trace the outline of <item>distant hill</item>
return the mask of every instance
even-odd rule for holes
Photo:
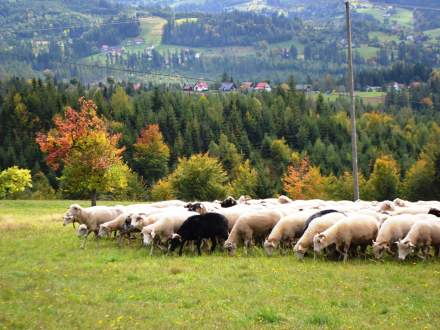
[[[416,6],[439,8],[440,8],[440,2],[437,0],[387,0],[381,1],[383,0],[370,0],[371,3],[386,3],[399,5]]]

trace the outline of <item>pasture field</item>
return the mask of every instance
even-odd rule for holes
[[[380,49],[377,47],[373,47],[366,45],[361,45],[361,47],[355,48],[354,47],[354,51],[359,53],[359,55],[363,57],[366,60],[376,57]]]
[[[383,261],[356,259],[345,264],[310,258],[301,263],[291,254],[266,257],[260,249],[253,249],[252,255],[229,257],[220,252],[210,256],[195,257],[187,250],[185,257],[165,256],[158,252],[153,257],[135,241],[118,249],[114,240],[96,242],[92,239],[83,251],[79,249],[79,243],[72,226],[62,227],[62,215],[72,201],[0,201],[0,329],[64,329],[79,328],[85,329],[210,328],[349,329],[437,329],[440,321],[440,260],[423,261],[413,260],[401,263],[390,259]],[[88,206],[89,202],[82,202],[82,206]]]
[[[383,32],[377,31],[373,31],[375,32],[369,32],[368,36],[371,39],[377,38],[379,41],[384,42],[390,42],[394,41],[397,42],[399,41],[399,37],[395,35],[389,34]]]

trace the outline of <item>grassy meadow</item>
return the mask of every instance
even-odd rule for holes
[[[136,242],[118,248],[115,241],[108,240],[97,243],[92,238],[84,250],[79,250],[79,242],[71,226],[62,227],[62,215],[72,201],[0,201],[0,329],[61,329],[80,328],[85,329],[210,328],[351,329],[398,329],[437,329],[440,321],[440,260],[421,262],[414,260],[402,263],[389,259],[383,262],[359,259],[350,261],[345,264],[310,258],[301,263],[291,254],[266,257],[261,250],[255,248],[251,256],[229,257],[220,252],[210,256],[195,257],[188,251],[184,257],[165,256],[158,252],[152,256]],[[88,206],[88,202],[82,202],[82,206]]]

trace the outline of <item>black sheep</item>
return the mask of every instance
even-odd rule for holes
[[[306,220],[303,231],[302,231],[301,235],[306,231],[310,224],[313,220],[322,216],[330,213],[334,213],[339,212],[339,211],[331,209],[327,209],[329,210],[323,210],[316,213],[311,216]]]
[[[231,207],[237,205],[237,201],[232,197],[230,196],[225,199],[225,200],[220,203],[221,207],[226,208]]]
[[[217,244],[217,238],[224,240],[226,240],[228,236],[228,221],[223,215],[216,213],[207,213],[205,214],[190,216],[173,236],[170,245],[170,251],[174,251],[180,243],[179,255],[182,255],[183,247],[187,241],[195,241],[199,255],[201,255],[201,243],[203,239],[211,239],[212,243],[211,252],[214,251]]]
[[[438,217],[440,217],[440,210],[439,210],[435,208],[432,208],[430,209],[428,214],[430,214],[434,215]]]

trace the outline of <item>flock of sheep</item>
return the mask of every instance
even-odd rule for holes
[[[152,254],[155,247],[170,253],[178,247],[180,256],[188,242],[194,242],[200,256],[202,246],[210,247],[210,252],[214,251],[218,242],[232,256],[238,247],[243,245],[245,252],[253,245],[262,245],[269,256],[277,249],[282,250],[293,249],[298,258],[303,259],[306,254],[323,254],[328,258],[345,261],[349,257],[366,256],[370,245],[375,258],[381,258],[386,254],[397,256],[401,261],[411,254],[424,258],[429,256],[433,247],[435,256],[439,256],[440,240],[440,202],[420,202],[414,203],[397,199],[393,201],[377,202],[324,201],[320,200],[294,201],[285,196],[271,199],[257,200],[242,195],[238,200],[229,197],[223,201],[186,203],[178,200],[125,206],[99,206],[84,208],[76,204],[71,205],[64,217],[64,225],[79,223],[77,234],[82,240],[81,247],[84,248],[89,233],[94,232],[97,238],[111,237],[113,232],[121,245],[125,238],[129,241],[139,237]]]

